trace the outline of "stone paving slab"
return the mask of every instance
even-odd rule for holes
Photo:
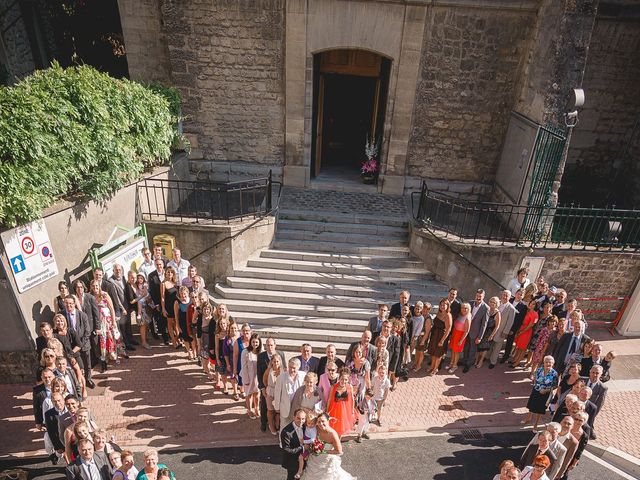
[[[185,353],[156,345],[151,351],[138,350],[117,369],[111,368],[108,376],[97,374],[99,387],[92,391],[86,404],[93,412],[99,425],[115,436],[119,445],[141,450],[148,446],[160,448],[173,448],[274,444],[275,437],[259,431],[259,422],[246,417],[243,404],[214,390],[195,363],[187,360]],[[371,426],[372,431],[377,433],[406,431],[435,433],[458,432],[462,429],[521,430],[520,423],[531,387],[526,374],[500,365],[494,369],[473,369],[465,375],[460,368],[454,375],[442,374],[431,377],[419,372],[407,382],[400,382],[396,391],[390,394],[382,427]],[[18,456],[42,454],[42,434],[34,430],[31,402],[31,385],[0,385],[0,395],[7,400],[0,404],[0,455],[14,455]],[[613,387],[604,408],[596,421],[599,444],[615,447],[640,458],[640,389],[625,392]],[[628,340],[639,347],[640,340]]]

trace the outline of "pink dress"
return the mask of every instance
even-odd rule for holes
[[[115,320],[112,316],[106,298],[102,297],[98,303],[99,314],[100,318],[100,328],[98,338],[100,348],[101,360],[117,359],[117,351],[118,347],[121,342],[120,338],[116,339],[114,332],[117,327],[115,324]]]

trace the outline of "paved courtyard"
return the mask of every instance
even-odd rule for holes
[[[260,432],[258,421],[247,418],[243,404],[213,389],[195,363],[186,360],[186,354],[160,345],[149,351],[138,349],[129,361],[123,361],[120,369],[112,368],[107,375],[96,375],[99,387],[92,391],[86,403],[94,414],[99,425],[115,436],[119,444],[139,451],[148,446],[160,448],[192,448],[274,444],[276,437]],[[376,437],[384,438],[388,432],[460,433],[464,429],[480,429],[484,431],[519,430],[530,386],[525,373],[506,369],[502,364],[492,371],[485,368],[464,374],[459,370],[455,375],[443,374],[431,377],[420,374],[399,385],[397,390],[390,395],[382,428],[372,427]],[[640,349],[640,340],[606,338],[607,333],[601,332],[605,350],[614,349],[619,353],[609,386],[610,392],[603,410],[596,422],[599,444],[612,446],[640,458],[640,385],[635,354]],[[31,402],[31,385],[1,385],[0,394],[7,400],[0,405],[0,452],[4,455],[20,456],[42,454],[42,434],[34,430]]]

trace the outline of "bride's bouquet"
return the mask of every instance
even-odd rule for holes
[[[310,444],[309,449],[310,453],[311,453],[316,456],[317,456],[326,452],[324,452],[325,443],[323,442],[317,438],[315,438],[313,442],[313,443]]]

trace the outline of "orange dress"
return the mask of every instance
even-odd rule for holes
[[[533,326],[538,320],[538,314],[534,311],[529,311],[526,315],[520,328],[517,333],[515,337],[515,343],[517,348],[521,350],[526,350],[531,339],[533,332]],[[532,327],[522,334],[521,332],[528,326]]]
[[[351,432],[355,424],[355,420],[353,392],[351,385],[348,385],[345,392],[337,392],[338,382],[332,386],[329,394],[329,398],[326,410],[331,418],[331,425],[336,431],[340,437],[347,433]]]

